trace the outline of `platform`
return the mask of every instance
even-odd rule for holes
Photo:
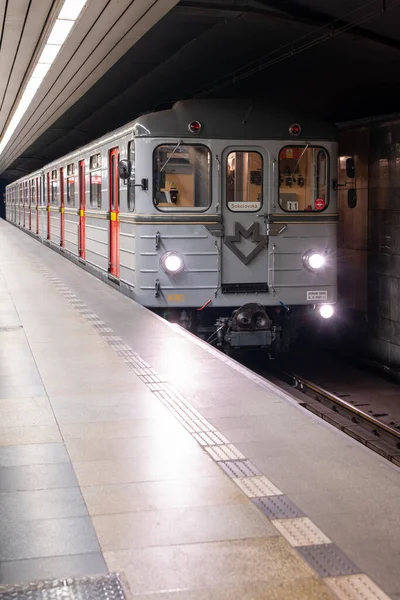
[[[290,396],[176,326],[172,326],[11,225],[0,220],[0,597],[11,598],[9,586],[40,580],[66,579],[120,573],[125,597],[153,600],[364,599],[400,598],[400,469],[303,409]]]

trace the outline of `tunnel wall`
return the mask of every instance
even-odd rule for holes
[[[342,133],[339,147],[340,159],[340,183],[346,180],[344,169],[346,156],[354,156],[356,166],[357,207],[352,209],[347,208],[347,192],[345,187],[340,187],[339,198],[339,295],[345,318],[345,332],[348,336],[347,343],[364,355],[392,368],[400,369],[400,121],[373,122],[358,129],[349,130]]]

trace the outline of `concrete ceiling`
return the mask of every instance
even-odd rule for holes
[[[0,38],[0,132],[2,133],[28,73],[31,69],[33,61],[43,40],[45,34],[54,18],[55,12],[61,0],[0,0],[0,25],[1,29]]]
[[[46,85],[18,135],[13,137],[6,158],[0,157],[0,171],[6,179],[14,179],[132,119],[142,112],[164,108],[180,98],[228,96],[264,98],[322,114],[338,121],[398,110],[400,90],[400,0],[248,0],[163,0],[159,2],[139,0],[92,0],[62,54],[54,65],[52,77],[45,78]]]
[[[34,98],[25,115],[0,158],[0,174],[72,106],[161,18],[175,5],[178,0],[88,0],[84,10]],[[44,15],[44,5],[54,9],[53,4],[62,5],[61,0],[56,3],[49,0],[9,0],[5,5],[5,14],[10,23],[10,37],[13,43],[20,46],[16,53],[21,59],[19,64],[10,62],[11,77],[17,81],[8,93],[9,111],[4,111],[3,124],[8,117],[11,108],[15,103],[18,91],[32,64],[32,54],[38,47],[40,40],[40,31],[47,22],[39,19],[39,15]],[[2,43],[0,50],[0,62],[10,54],[8,48]],[[18,73],[14,72],[18,65]]]

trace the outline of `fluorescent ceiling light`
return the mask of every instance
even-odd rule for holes
[[[6,147],[32,100],[70,32],[75,22],[85,5],[87,0],[65,0],[58,17],[55,22],[35,68],[25,88],[21,98],[15,111],[0,142],[0,155]]]
[[[50,44],[46,44],[46,45],[43,50],[38,62],[41,64],[47,64],[51,65],[54,61],[61,47],[61,45]]]
[[[60,12],[59,19],[76,20],[80,13],[87,0],[65,0],[64,4]]]
[[[67,37],[75,21],[57,19],[47,41],[48,44],[57,44],[62,45]]]
[[[50,64],[44,64],[38,63],[35,68],[31,76],[35,78],[38,77],[43,79],[47,73],[50,68]]]
[[[26,87],[27,91],[29,89],[34,90],[36,91],[39,87],[41,84],[43,80],[43,77],[31,77]]]

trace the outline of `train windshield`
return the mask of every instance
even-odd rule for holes
[[[183,144],[179,142],[178,144],[164,144],[156,148],[154,152],[154,179],[153,184],[154,204],[161,210],[171,211],[176,210],[205,210],[211,205],[211,154],[208,148],[202,145],[195,145]]]
[[[299,212],[308,211],[322,212],[327,206],[329,201],[328,194],[328,155],[322,147],[313,147],[308,144],[304,146],[287,146],[280,151],[279,158],[279,202],[282,210]]]

